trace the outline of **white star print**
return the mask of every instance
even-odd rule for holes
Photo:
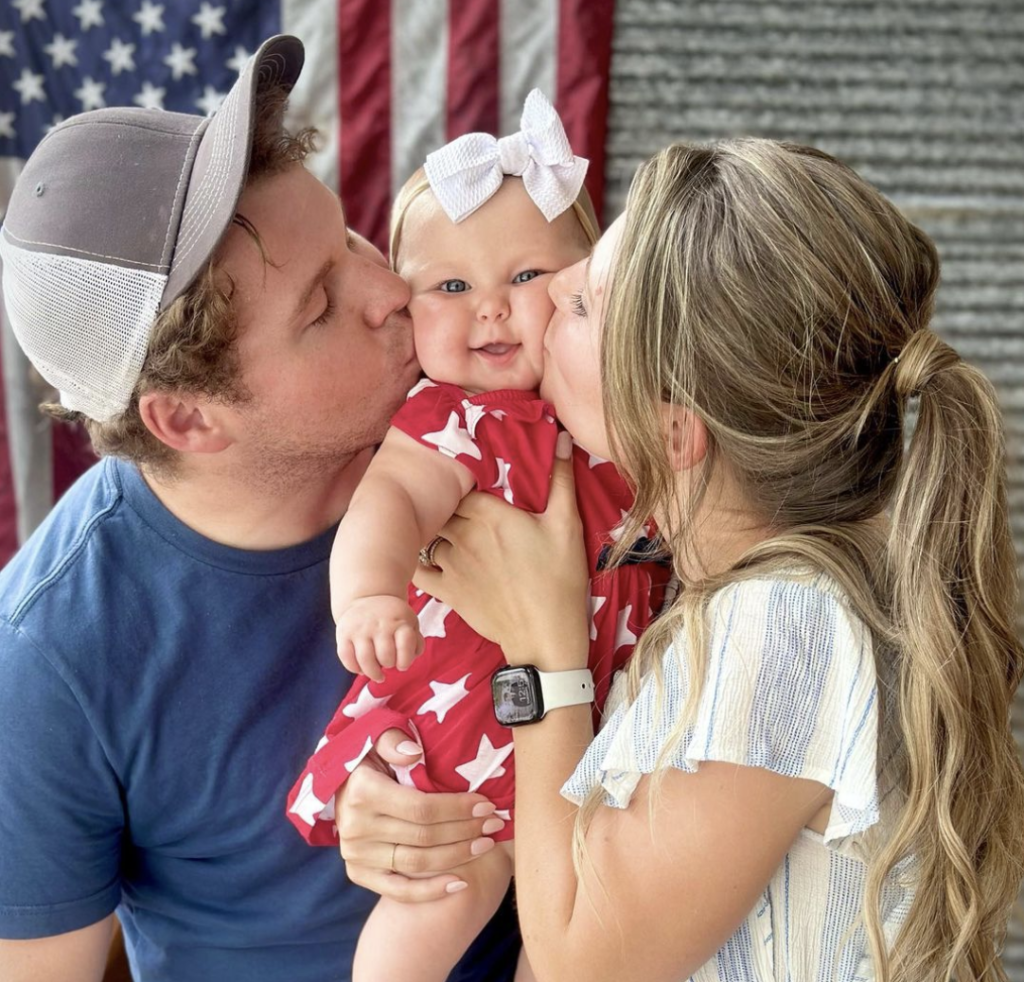
[[[74,92],[75,97],[80,100],[84,111],[106,107],[104,95],[106,85],[86,76],[82,81],[82,86]]]
[[[424,390],[432,387],[436,387],[436,383],[428,379],[423,379],[416,384],[409,392],[407,395],[407,400],[417,395]]]
[[[328,744],[329,738],[325,735],[320,738],[316,746],[314,753],[318,751]]]
[[[46,20],[43,10],[43,4],[44,0],[13,0],[12,6],[21,12],[21,22],[25,23],[33,19]]]
[[[573,445],[582,450],[588,454],[588,466],[591,470],[598,466],[610,462],[588,451],[575,440],[573,440]]]
[[[372,748],[373,742],[372,737],[368,736],[363,747],[357,756],[353,759],[345,763],[345,767],[350,773],[355,770]]]
[[[435,444],[442,453],[454,459],[460,454],[465,454],[478,460],[482,460],[482,453],[470,437],[468,431],[460,427],[458,413],[452,410],[444,430],[422,435],[422,439],[427,442]]]
[[[498,457],[495,459],[498,470],[498,477],[495,483],[490,487],[493,489],[502,489],[504,499],[510,504],[513,504],[513,493],[509,484],[509,473],[512,465],[505,462],[503,458]]]
[[[227,94],[219,92],[212,86],[206,85],[202,96],[194,104],[206,115],[212,115],[219,109]]]
[[[103,26],[104,20],[102,13],[102,0],[81,0],[78,6],[73,8],[72,13],[80,20],[80,30],[85,31],[94,26]]]
[[[497,409],[490,411],[490,415],[491,415],[500,421],[504,419],[507,415],[507,412],[501,409]]]
[[[134,96],[133,101],[142,108],[162,110],[164,108],[163,101],[166,94],[166,89],[161,87],[157,87],[145,80],[142,90]]]
[[[64,117],[58,113],[53,116],[50,124],[45,127],[46,132],[48,133],[63,121]]]
[[[132,43],[126,43],[115,37],[102,57],[110,63],[112,72],[117,77],[123,70],[134,71],[136,67],[133,56],[136,46]]]
[[[16,118],[14,112],[8,113],[0,113],[0,137],[15,138],[15,133],[13,123]]]
[[[468,673],[454,683],[446,683],[432,680],[429,684],[433,693],[432,697],[422,704],[415,715],[424,715],[430,712],[435,713],[438,724],[443,723],[448,711],[468,695],[465,684],[471,673]]]
[[[239,73],[243,70],[251,57],[251,55],[243,46],[236,46],[233,57],[226,62],[226,66]]]
[[[183,48],[180,43],[176,42],[172,45],[171,53],[162,60],[172,69],[172,76],[174,80],[179,80],[186,74],[191,75],[198,74],[194,61],[198,50],[194,48]]]
[[[484,407],[470,403],[468,400],[463,400],[463,407],[465,411],[467,426],[467,430],[471,438],[476,439],[476,428],[480,420],[487,412]]]
[[[612,542],[617,543],[620,541],[624,533],[624,530],[622,524],[629,517],[628,513],[620,508],[620,522],[616,527],[609,532],[609,536]]]
[[[420,611],[417,616],[421,635],[425,638],[437,637],[442,638],[446,637],[445,620],[452,611],[452,607],[443,604],[435,598],[431,598]]]
[[[62,34],[57,33],[50,44],[44,46],[44,51],[51,57],[54,68],[59,68],[63,65],[77,65],[78,61],[75,50],[79,41],[65,38]]]
[[[226,29],[223,23],[223,19],[227,9],[223,6],[213,7],[208,2],[203,2],[198,13],[190,19],[200,28],[203,39],[208,39],[215,34],[226,34]]]
[[[12,84],[14,89],[20,93],[22,105],[27,105],[34,100],[45,101],[45,95],[43,87],[44,76],[34,74],[27,67],[22,69],[20,79]]]
[[[503,747],[495,748],[491,743],[488,737],[485,733],[481,738],[477,754],[474,759],[456,767],[455,771],[468,782],[470,792],[477,790],[485,781],[505,775],[506,771],[502,764],[513,751],[513,745],[511,741]]]
[[[312,791],[313,779],[313,773],[308,773],[303,781],[295,800],[289,809],[289,813],[296,815],[309,826],[314,826],[316,817],[323,811],[327,803],[319,800]]]
[[[348,704],[343,710],[343,715],[356,720],[371,711],[384,705],[390,700],[391,696],[375,697],[371,692],[369,686],[365,686],[360,692],[355,702]]]
[[[0,31],[0,56],[5,56],[14,57],[15,53],[13,43],[14,31]]]
[[[139,25],[143,36],[147,36],[151,33],[164,31],[165,27],[162,18],[165,7],[161,4],[155,4],[150,0],[142,0],[142,4],[138,12],[131,16]]]
[[[596,615],[607,601],[607,597],[589,595],[590,613],[590,640],[593,641],[597,639],[597,630],[595,620]]]
[[[629,629],[628,622],[633,610],[632,604],[627,604],[618,614],[616,629],[616,634],[613,651],[616,651],[624,645],[633,645],[638,641],[637,636]]]

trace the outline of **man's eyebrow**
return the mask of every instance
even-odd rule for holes
[[[302,315],[309,303],[313,295],[323,282],[334,266],[334,259],[328,259],[321,266],[302,292],[297,303],[293,317],[297,319]]]

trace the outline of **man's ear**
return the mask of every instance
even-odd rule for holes
[[[670,463],[674,471],[679,472],[690,469],[705,459],[708,447],[708,432],[703,420],[691,412],[677,405],[663,404],[662,409]]]
[[[153,391],[143,394],[139,401],[140,416],[149,431],[159,440],[174,450],[180,452],[203,453],[215,453],[224,450],[234,442],[216,405],[197,394],[189,393]]]

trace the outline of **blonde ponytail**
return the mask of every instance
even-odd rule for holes
[[[907,753],[906,808],[869,881],[869,894],[881,888],[881,877],[894,862],[914,856],[916,899],[902,931],[905,937],[929,938],[929,945],[896,946],[890,971],[879,972],[879,979],[1005,979],[998,957],[1005,926],[1024,873],[1024,787],[1017,750],[1007,725],[1010,706],[1022,673],[1022,647],[1015,634],[1016,570],[1007,510],[1002,424],[994,392],[987,380],[930,330],[914,334],[896,363],[893,382],[898,400],[919,394],[919,415],[894,498],[887,555],[891,574],[893,632],[902,654],[898,710]],[[882,938],[876,915],[866,920],[877,960]]]

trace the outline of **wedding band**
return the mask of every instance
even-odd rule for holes
[[[445,541],[440,535],[433,537],[430,543],[419,551],[419,563],[430,568],[439,569],[441,568],[435,563],[434,554],[439,544]]]
[[[394,873],[397,872],[395,865],[395,859],[398,845],[396,842],[393,846],[389,867],[390,872]]]

